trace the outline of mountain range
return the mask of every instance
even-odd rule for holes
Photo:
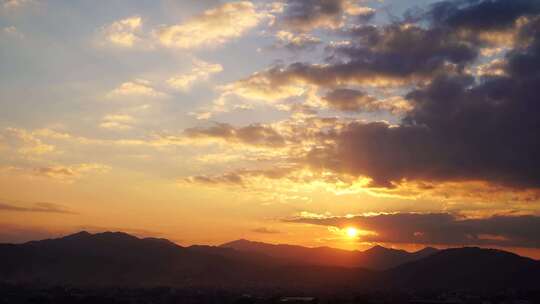
[[[242,239],[221,245],[220,247],[231,248],[239,251],[254,252],[267,255],[272,257],[285,259],[299,263],[308,263],[314,265],[334,266],[345,267],[361,267],[373,270],[386,270],[402,264],[420,259],[428,256],[438,251],[437,249],[431,247],[427,247],[419,251],[411,253],[403,250],[390,249],[377,245],[365,251],[355,251],[343,250],[327,247],[310,248],[301,246],[282,244],[277,245],[257,242]]]
[[[393,288],[397,289],[406,288],[420,289],[437,288],[538,288],[537,282],[540,277],[540,262],[504,251],[470,247],[441,250],[427,248],[414,253],[377,246],[365,251],[347,251],[327,247],[313,248],[289,245],[276,245],[240,240],[217,246],[195,246],[183,247],[165,239],[139,238],[122,232],[108,232],[92,234],[85,231],[61,238],[36,241],[21,244],[0,244],[0,281],[11,283],[25,283],[55,285],[105,286],[167,286],[239,289],[322,290],[359,290]]]

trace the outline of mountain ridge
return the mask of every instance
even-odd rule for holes
[[[298,261],[307,261],[315,265],[321,265],[347,267],[361,267],[376,270],[386,270],[401,264],[419,259],[439,251],[432,247],[427,247],[421,250],[413,252],[408,252],[403,250],[388,248],[378,245],[364,251],[339,249],[330,247],[306,247],[297,245],[281,244],[273,244],[243,239],[233,241],[225,243],[219,247],[233,248],[240,251],[246,251],[264,253],[274,257],[291,259]]]
[[[500,250],[467,247],[433,251],[429,247],[426,251],[429,255],[383,270],[371,270],[360,267],[349,267],[313,264],[312,261],[322,257],[338,257],[345,252],[347,258],[367,253],[367,257],[376,256],[381,259],[400,257],[404,253],[414,255],[403,251],[377,247],[373,250],[350,252],[343,250],[336,251],[328,247],[310,248],[292,245],[287,245],[301,253],[310,253],[314,258],[305,255],[303,261],[293,258],[277,257],[270,252],[249,252],[223,246],[210,246],[198,245],[183,247],[165,239],[141,238],[120,232],[92,233],[82,232],[59,238],[28,242],[23,244],[0,244],[0,282],[10,282],[57,285],[94,286],[173,286],[238,289],[248,291],[253,289],[270,290],[306,290],[311,291],[360,290],[388,288],[397,289],[403,288],[422,289],[447,287],[458,288],[534,287],[535,278],[540,277],[540,262]]]

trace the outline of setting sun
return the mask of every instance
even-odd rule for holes
[[[359,234],[359,230],[354,227],[350,227],[346,228],[346,235],[350,238],[356,238]]]

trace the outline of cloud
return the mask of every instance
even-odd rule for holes
[[[33,173],[37,176],[47,177],[56,179],[67,180],[78,178],[82,175],[91,172],[98,172],[102,173],[110,170],[110,167],[104,165],[88,163],[89,164],[83,164],[72,166],[59,166],[41,167],[33,169]]]
[[[35,1],[31,0],[2,0],[2,6],[7,9],[12,9],[24,6],[33,2]]]
[[[190,177],[179,181],[181,183],[192,183],[206,185],[242,185],[243,181],[242,176],[235,173],[225,173],[225,174],[214,176],[199,175]]]
[[[329,108],[346,112],[365,112],[384,111],[388,111],[394,114],[401,114],[413,109],[409,102],[397,96],[393,98],[389,98],[384,100],[379,100],[359,90],[342,88],[343,89],[335,89],[327,93],[323,98]]]
[[[193,49],[197,48],[221,45],[231,40],[239,37],[249,30],[257,26],[265,15],[258,12],[253,4],[247,1],[225,3],[215,8],[206,11],[182,23],[175,25],[162,27],[155,32],[161,44],[167,47],[174,47],[184,49]]]
[[[345,13],[349,15],[356,16],[360,17],[360,21],[367,21],[371,19],[375,14],[376,10],[372,8],[364,6],[359,6],[358,3],[354,3],[354,1],[347,1],[349,2],[345,2],[344,9]]]
[[[517,0],[513,1],[497,0],[487,1],[467,0],[463,1],[442,1],[434,4],[426,14],[429,18],[431,22],[437,26],[443,26],[451,28],[457,31],[464,30],[481,31],[504,30],[513,26],[518,19],[524,16],[532,16],[540,13],[540,3],[532,0]]]
[[[110,114],[112,115],[107,115],[103,117],[102,121],[99,126],[102,128],[114,130],[128,130],[132,128],[134,123],[135,123],[135,119],[132,116],[123,114],[113,114],[115,115]]]
[[[117,21],[116,21],[109,25],[102,28],[101,32],[107,42],[113,45],[121,47],[125,47],[129,48],[134,46],[137,43],[141,41],[140,33],[139,33],[143,22],[141,16],[133,16]]]
[[[234,95],[253,100],[263,100],[273,103],[280,100],[301,96],[312,88],[338,89],[344,86],[358,85],[381,89],[388,88],[403,89],[411,86],[426,85],[435,78],[444,75],[462,75],[473,70],[467,68],[476,62],[482,54],[495,49],[506,49],[514,44],[499,43],[501,39],[519,40],[522,45],[527,38],[521,38],[519,33],[531,23],[538,5],[529,0],[521,0],[516,2],[494,1],[461,1],[435,5],[415,18],[409,16],[385,26],[378,26],[362,24],[338,28],[335,32],[347,39],[343,41],[331,43],[326,49],[325,61],[321,63],[296,62],[286,65],[276,65],[223,87],[224,97]],[[299,25],[309,25],[318,20],[335,20],[345,10],[350,7],[350,2],[330,0],[313,1],[287,0],[283,18]],[[299,34],[286,30],[278,32],[279,44],[286,46],[307,34]],[[486,20],[482,16],[493,13],[495,19],[507,9],[513,10],[499,25],[489,21],[476,23],[471,20]],[[488,73],[501,73],[501,69],[487,71],[485,66],[476,76],[484,76]],[[303,42],[296,45],[303,47]],[[224,103],[222,97],[219,103]]]
[[[394,188],[406,183],[484,182],[514,189],[540,189],[540,173],[530,169],[540,167],[540,126],[538,117],[539,105],[535,98],[540,78],[540,18],[532,16],[530,12],[521,10],[502,24],[465,22],[471,12],[479,13],[478,7],[485,7],[485,1],[473,1],[452,9],[451,20],[463,20],[452,27],[453,22],[437,22],[428,27],[407,23],[399,23],[380,28],[364,26],[351,33],[361,44],[344,44],[335,47],[331,54],[336,55],[326,64],[295,63],[287,66],[275,66],[227,86],[227,92],[245,98],[272,101],[303,96],[307,85],[327,86],[330,90],[323,99],[329,107],[352,111],[383,109],[396,113],[396,105],[403,118],[397,122],[349,120],[341,119],[339,123],[314,130],[308,135],[299,128],[285,138],[301,139],[287,142],[297,145],[293,152],[305,151],[291,156],[289,162],[308,166],[315,171],[328,171],[339,174],[372,179],[370,187]],[[515,28],[516,24],[525,15],[529,20],[520,25],[517,37],[519,41],[497,65],[498,72],[476,77],[467,72],[478,59],[481,43],[468,36],[457,35],[466,27],[477,32]],[[344,83],[363,83],[412,79],[425,80],[410,87],[399,87],[403,91],[410,91],[402,98],[383,101],[375,100],[361,91],[341,88]],[[488,1],[490,5],[500,5],[488,12],[497,13],[502,6],[515,4],[502,1]],[[232,141],[241,141],[232,135],[225,135]],[[533,1],[517,1],[528,7],[524,3],[535,5]],[[304,146],[308,141],[303,136],[309,136],[310,146]]]
[[[540,217],[533,215],[497,215],[485,218],[466,218],[447,213],[380,213],[382,214],[361,215],[341,217],[326,216],[314,217],[306,217],[302,216],[291,219],[286,219],[287,222],[306,223],[344,228],[350,225],[373,233],[361,236],[360,241],[367,242],[421,244],[431,244],[457,246],[473,245],[486,246],[499,246],[540,248]]]
[[[303,33],[296,34],[285,30],[282,30],[275,33],[276,41],[272,47],[274,49],[286,49],[292,51],[313,50],[322,43],[320,39],[311,35]]]
[[[28,131],[23,129],[17,128],[9,127],[0,131],[0,151],[2,148],[12,150],[15,152],[24,156],[34,156],[46,154],[55,151],[55,146],[46,143],[41,140],[37,134]]]
[[[306,89],[300,84],[296,83],[285,77],[281,77],[281,75],[284,71],[279,67],[273,67],[273,68],[260,72],[255,73],[246,78],[224,86],[221,88],[225,93],[223,94],[233,94],[248,99],[254,99],[270,101],[274,101],[287,98],[300,96],[305,93]]]
[[[259,83],[259,90],[270,90],[277,84],[282,87],[290,86],[294,84],[305,83],[329,88],[350,84],[355,84],[375,87],[388,86],[400,86],[405,84],[426,82],[437,74],[458,71],[465,65],[473,62],[477,57],[478,53],[477,49],[470,45],[450,37],[443,31],[436,29],[425,29],[419,26],[411,25],[390,25],[381,29],[372,28],[361,35],[357,33],[355,39],[356,43],[336,44],[329,48],[328,64],[314,64],[298,62],[285,66],[276,66],[256,74],[259,79],[266,79],[264,83]]]
[[[259,146],[276,147],[283,147],[285,144],[285,140],[277,131],[270,127],[260,124],[254,124],[244,127],[240,127],[238,128],[228,124],[222,123],[216,123],[211,126],[206,128],[189,128],[183,131],[185,136],[192,139],[212,139],[223,140],[228,142]]]
[[[310,31],[319,28],[336,29],[344,26],[346,15],[361,16],[373,16],[374,10],[370,8],[358,6],[357,1],[351,0],[284,0],[285,5],[283,13],[278,21],[283,27],[291,29],[295,31]]]
[[[187,73],[174,76],[168,79],[167,82],[170,86],[176,89],[184,91],[188,91],[196,82],[206,81],[214,74],[219,73],[223,71],[222,65],[210,63],[199,60],[194,60],[194,66],[191,71]]]
[[[436,78],[430,85],[412,92],[407,97],[414,109],[409,111],[400,125],[394,126],[383,123],[353,123],[344,128],[336,137],[336,146],[327,149],[329,161],[339,160],[341,169],[350,173],[368,175],[381,185],[402,180],[482,180],[517,187],[540,187],[540,176],[530,169],[540,165],[539,153],[540,147],[537,139],[540,132],[536,110],[538,105],[532,97],[538,85],[537,69],[540,65],[536,44],[532,44],[529,48],[511,53],[508,57],[507,75],[493,77],[476,84],[470,76],[442,77]]]
[[[74,214],[73,212],[65,208],[64,206],[52,203],[41,202],[28,204],[28,203],[23,204],[17,203],[19,204],[14,204],[0,201],[0,211],[21,212],[27,212],[50,213]]]
[[[499,76],[503,76],[506,73],[505,70],[507,62],[504,59],[500,58],[496,58],[487,63],[481,64],[475,67],[473,71],[471,73],[479,77]]]
[[[166,94],[162,92],[158,91],[153,87],[149,81],[142,79],[137,79],[133,81],[124,82],[107,94],[107,97],[111,98],[120,97],[138,96],[143,97],[153,97],[157,98],[166,96]]]
[[[278,230],[277,230],[265,227],[262,227],[258,228],[251,230],[253,232],[263,234],[277,234],[282,233]]]
[[[10,26],[2,28],[2,33],[11,37],[16,37],[14,38],[22,39],[25,37],[23,33],[22,33],[14,26]]]
[[[0,172],[12,175],[17,175],[29,178],[46,178],[68,183],[74,182],[92,173],[105,173],[110,171],[110,167],[102,164],[92,163],[83,163],[81,164],[67,166],[63,165],[43,166],[38,167],[24,166],[16,166],[0,167]]]
[[[308,139],[315,143],[307,148],[302,141],[295,141],[299,146],[296,151],[303,149],[305,155],[291,157],[291,162],[306,164],[315,170],[328,170],[338,174],[369,178],[373,181],[370,186],[392,188],[407,182],[471,182],[480,181],[517,189],[540,189],[540,173],[530,169],[540,167],[540,145],[538,141],[540,134],[540,126],[536,113],[540,110],[534,97],[539,84],[540,58],[539,19],[522,28],[521,36],[527,33],[528,43],[509,52],[505,59],[504,73],[479,80],[465,73],[450,73],[439,75],[426,84],[411,91],[405,98],[410,106],[400,123],[391,124],[386,122],[346,121],[314,130]],[[365,104],[362,93],[348,91],[347,98],[326,98],[341,106],[352,95],[357,107],[358,99]],[[273,78],[273,73],[279,74],[284,71],[278,70],[264,74],[275,82],[279,93],[280,78]],[[286,137],[305,139],[307,135],[296,129],[294,135]]]

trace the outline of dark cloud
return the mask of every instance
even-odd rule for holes
[[[370,242],[392,243],[431,244],[458,246],[466,245],[505,246],[517,247],[540,248],[540,217],[532,215],[513,216],[509,215],[499,215],[486,218],[470,219],[462,218],[446,213],[397,213],[393,214],[383,214],[371,216],[339,217],[315,218],[298,218],[286,221],[340,227],[354,226],[364,230],[371,231],[377,233],[362,236],[361,241]]]
[[[460,72],[467,65],[477,60],[478,50],[475,46],[457,39],[441,29],[426,29],[415,25],[405,26],[397,24],[378,29],[370,26],[354,29],[355,40],[344,44],[337,44],[327,48],[328,56],[328,64],[313,64],[298,62],[285,66],[277,66],[263,72],[269,84],[274,85],[285,84],[299,80],[324,87],[334,87],[347,83],[353,83],[380,86],[392,84],[401,84],[426,81],[438,74],[452,72]]]
[[[398,97],[384,99],[380,100],[359,90],[344,88],[337,89],[334,89],[328,92],[322,99],[330,109],[346,112],[365,112],[388,111],[394,114],[402,114],[406,112],[411,108],[408,102]]]
[[[302,157],[295,156],[292,162],[339,173],[373,178],[373,186],[392,187],[404,181],[430,182],[465,181],[482,181],[517,189],[540,189],[540,136],[540,105],[537,92],[540,85],[540,16],[534,16],[539,2],[522,0],[514,1],[471,1],[447,2],[434,6],[428,15],[438,19],[426,25],[397,23],[384,27],[362,26],[351,29],[349,33],[354,41],[333,46],[326,64],[293,63],[287,66],[277,66],[257,74],[256,85],[269,84],[269,91],[299,80],[332,89],[323,99],[332,107],[343,110],[368,108],[374,104],[362,91],[340,89],[345,82],[372,82],[392,80],[424,79],[406,97],[411,107],[400,122],[392,124],[384,122],[351,122],[343,120],[333,126],[310,128],[309,133],[294,128],[298,139],[305,135],[316,144]],[[467,35],[459,35],[465,28],[476,33],[512,29],[519,40],[496,67],[504,73],[483,77],[466,72],[477,61],[481,47]],[[193,136],[214,136],[233,141],[270,146],[279,146],[285,141],[278,132],[259,125],[237,128],[219,124],[215,129],[187,131]],[[490,13],[499,23],[475,20],[481,17],[487,18]],[[526,20],[517,28],[515,21],[524,16]],[[510,9],[509,16],[502,17],[504,9]]]
[[[304,31],[319,27],[337,27],[342,21],[341,19],[344,7],[345,0],[287,0],[283,2],[286,4],[285,11],[280,21],[287,27],[292,29]]]
[[[337,110],[344,111],[357,112],[363,110],[369,110],[367,111],[377,110],[372,108],[372,107],[376,99],[372,97],[361,91],[352,89],[336,89],[327,93],[325,97],[323,98],[327,103],[329,107]]]
[[[477,79],[465,74],[446,73],[438,76],[429,84],[410,92],[407,96],[413,107],[398,126],[380,122],[368,123],[355,122],[349,124],[333,135],[335,143],[310,151],[306,160],[314,166],[321,166],[342,172],[371,177],[376,185],[389,187],[404,180],[449,181],[486,181],[516,188],[540,188],[540,172],[532,168],[540,168],[540,104],[537,97],[537,89],[540,85],[540,22],[537,17],[522,28],[520,35],[528,38],[528,44],[515,47],[505,58],[504,75]]]
[[[210,127],[204,128],[200,127],[196,128],[190,128],[183,131],[185,135],[190,138],[209,138],[222,139],[227,141],[258,146],[281,147],[285,145],[285,139],[276,131],[270,127],[258,124],[254,124],[244,127],[240,127],[238,128],[225,123],[216,123]]]
[[[392,81],[398,84],[423,81],[427,81],[442,74],[454,73],[462,74],[465,67],[477,61],[481,48],[493,47],[498,43],[505,43],[508,48],[513,42],[505,41],[502,35],[526,24],[540,12],[538,1],[528,0],[508,1],[504,0],[492,1],[467,0],[469,1],[447,1],[435,4],[430,9],[419,14],[414,18],[409,16],[386,26],[356,25],[340,28],[336,33],[347,38],[346,43],[339,43],[328,46],[327,65],[298,62],[268,70],[266,75],[272,85],[299,80],[318,85],[331,87],[345,83],[378,84],[386,84]],[[318,1],[292,1],[285,15],[302,24],[326,15],[333,16],[343,9],[344,1],[319,1],[325,3],[317,5]],[[523,21],[518,25],[520,17]]]
[[[427,15],[432,23],[437,26],[443,26],[448,27],[454,30],[491,31],[496,30],[504,30],[513,27],[517,19],[523,16],[532,16],[540,13],[540,2],[532,0],[487,0],[483,1],[477,0],[461,0],[457,1],[444,1],[433,4]]]
[[[540,83],[539,72],[519,75],[511,69],[522,60],[539,60],[520,53],[509,58],[509,76],[494,78],[476,85],[470,77],[448,77],[438,78],[425,88],[410,93],[408,97],[414,108],[405,117],[401,125],[393,126],[383,122],[349,124],[335,135],[335,145],[329,145],[322,149],[312,151],[307,160],[315,166],[326,166],[338,171],[371,177],[376,185],[390,186],[392,182],[398,183],[403,180],[449,181],[480,180],[497,183],[512,187],[540,187],[540,172],[531,168],[540,168],[540,120],[538,116],[540,106],[535,96]],[[532,62],[522,68],[527,69],[539,62]]]
[[[205,175],[191,176],[183,181],[190,183],[194,183],[206,185],[223,185],[221,184],[229,185],[233,185],[242,186],[244,182],[244,177],[240,174],[232,172],[233,173],[227,173],[219,175],[211,176]]]
[[[285,9],[279,20],[279,24],[283,27],[295,31],[310,31],[318,28],[337,29],[345,25],[347,17],[349,21],[363,23],[370,21],[374,16],[376,12],[371,8],[359,6],[361,1],[353,0],[284,0]]]
[[[33,212],[52,213],[73,214],[73,212],[60,205],[57,204],[41,202],[28,204],[13,204],[4,202],[0,202],[0,211],[23,212]]]

